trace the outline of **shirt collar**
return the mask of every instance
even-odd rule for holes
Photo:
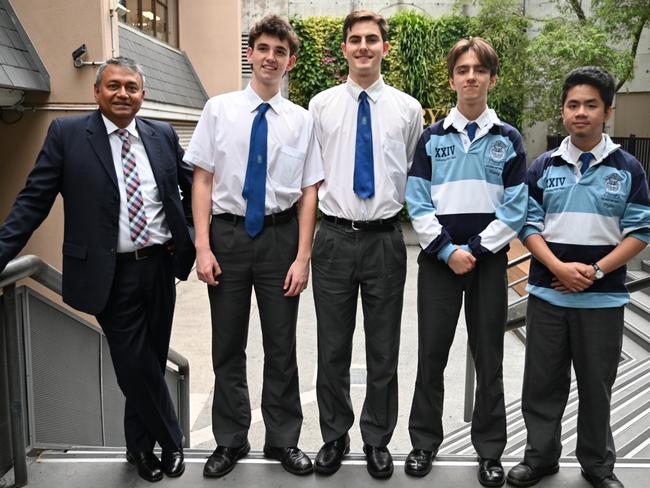
[[[375,104],[383,91],[385,85],[383,81],[383,77],[380,75],[379,79],[375,81],[372,85],[365,89],[360,86],[349,77],[347,79],[346,83],[346,87],[348,91],[354,99],[356,101],[358,101],[360,93],[364,90],[367,94],[369,99]]]
[[[559,156],[571,165],[578,165],[578,159],[584,151],[583,151],[572,144],[570,136],[567,136],[561,143],[559,147],[551,154],[551,157]],[[600,142],[588,152],[592,153],[595,159],[592,164],[598,164],[610,154],[619,148],[619,144],[614,143],[608,135],[603,133]]]
[[[447,129],[452,125],[460,134],[464,131],[466,126],[470,121],[459,111],[457,107],[453,107],[443,122],[443,128]],[[494,125],[504,125],[498,117],[493,109],[487,107],[484,111],[475,121],[481,129],[489,130]]]
[[[280,113],[282,105],[284,98],[279,90],[269,101],[264,101],[254,90],[249,83],[244,91],[244,95],[246,100],[246,105],[249,111],[252,112],[258,108],[260,104],[264,103],[268,103],[275,113]]]
[[[108,136],[114,133],[121,128],[116,125],[102,113],[101,115],[105,125]],[[137,130],[135,117],[125,129],[128,131],[131,136],[139,139],[139,134]]]

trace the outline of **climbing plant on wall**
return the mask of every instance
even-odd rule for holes
[[[445,115],[455,102],[455,95],[449,86],[446,62],[447,52],[460,37],[481,35],[492,42],[501,60],[502,65],[497,86],[490,96],[490,104],[504,120],[517,126],[522,122],[525,67],[524,57],[528,41],[526,34],[527,21],[519,14],[517,4],[512,0],[483,0],[480,13],[475,17],[460,15],[450,15],[434,18],[412,10],[402,11],[389,18],[389,40],[391,47],[383,63],[382,72],[386,82],[418,99],[425,109],[428,124]],[[343,18],[338,17],[293,17],[291,22],[302,42],[302,47],[296,65],[289,76],[289,96],[295,102],[306,107],[312,96],[325,89],[344,81],[347,74],[347,63],[341,51]]]

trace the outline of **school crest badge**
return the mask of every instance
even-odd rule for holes
[[[507,146],[503,141],[497,140],[492,145],[489,150],[491,158],[496,161],[501,161],[505,159],[506,155]]]
[[[612,173],[605,178],[605,191],[608,193],[617,193],[621,192],[622,182],[624,179],[619,173]]]

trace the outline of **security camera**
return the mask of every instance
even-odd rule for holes
[[[84,63],[81,59],[81,57],[85,55],[87,51],[87,48],[85,44],[82,44],[81,46],[76,49],[72,52],[72,56],[74,61],[74,66],[77,68],[81,68],[84,64]]]

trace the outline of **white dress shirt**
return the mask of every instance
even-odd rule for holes
[[[140,189],[143,199],[148,228],[151,239],[148,245],[165,243],[173,237],[168,227],[162,203],[147,153],[137,130],[135,118],[126,128],[130,135],[130,140],[132,151],[135,157],[137,170],[140,181]],[[130,238],[127,197],[121,153],[123,143],[116,132],[119,128],[102,114],[103,119],[109,139],[113,161],[116,173],[120,197],[119,224],[117,253],[135,251],[137,247]]]
[[[381,77],[366,90],[371,112],[375,189],[374,198],[360,199],[353,190],[358,101],[362,88],[348,77],[347,82],[319,93],[310,101],[309,109],[314,119],[316,136],[320,144],[325,173],[325,179],[319,190],[319,207],[324,214],[354,220],[373,220],[390,218],[398,213],[403,207],[407,173],[410,167],[415,149],[423,127],[421,105],[414,98],[384,83]]]
[[[212,195],[212,214],[228,213],[243,216],[246,210],[246,200],[241,196],[247,169],[251,129],[259,105],[264,102],[249,85],[246,89],[219,95],[210,99],[205,106],[184,157],[187,163],[201,168],[213,174]],[[309,114],[305,109],[287,100],[279,92],[267,102],[271,107],[266,113],[268,128],[267,151],[267,171],[265,205],[265,216],[286,210],[296,203],[302,195],[301,189],[313,185],[323,179],[322,161],[313,135],[313,123]]]
[[[466,127],[468,123],[473,122],[468,119],[459,111],[457,107],[453,107],[443,122],[443,128],[447,129],[449,126],[453,126],[461,135],[461,139],[463,143],[465,152],[467,152],[471,142],[467,133]],[[494,110],[486,108],[482,114],[474,121],[478,126],[474,139],[474,142],[487,134],[493,125],[503,125]]]

